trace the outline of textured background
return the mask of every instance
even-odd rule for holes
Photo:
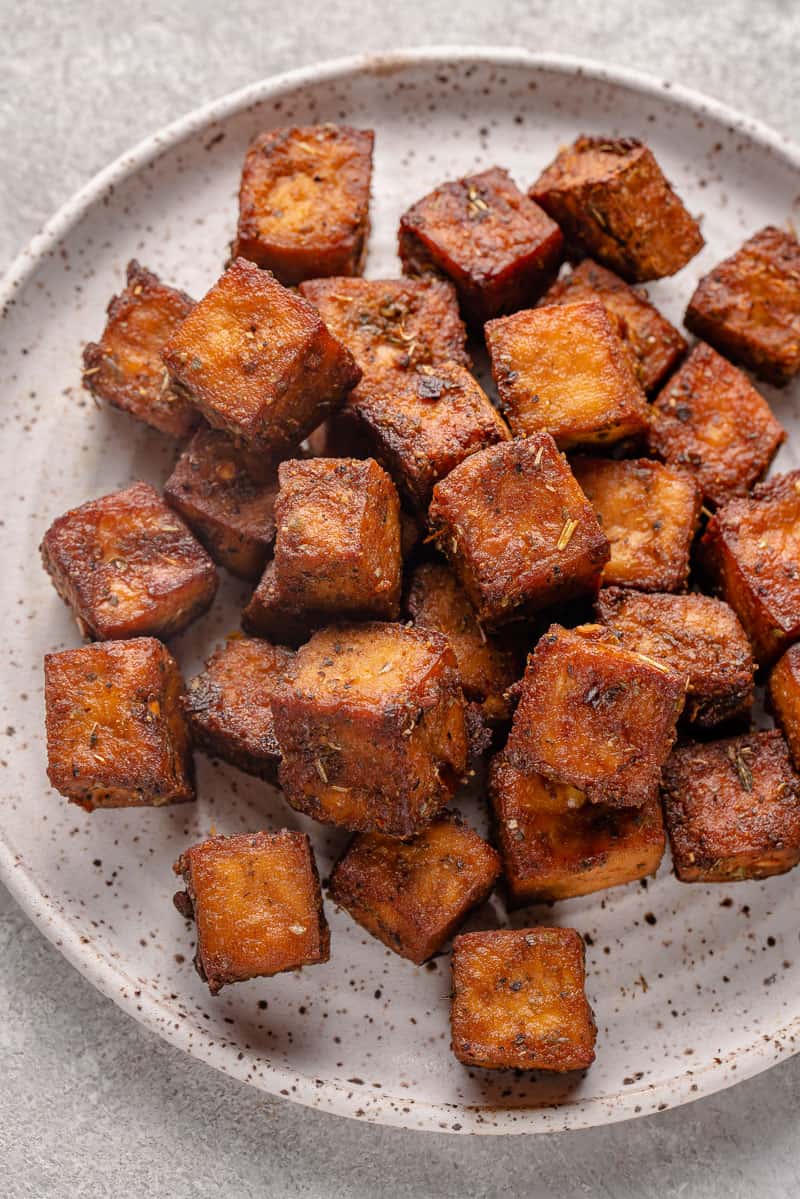
[[[800,1162],[796,1130],[800,1093],[800,1059],[724,1093],[652,1119],[555,1137],[460,1139],[360,1125],[260,1095],[191,1060],[143,1030],[92,989],[37,932],[0,888],[0,1195],[16,1197],[192,1196],[353,1197],[457,1196],[461,1199],[495,1196],[713,1197],[796,1196],[800,1191]],[[357,51],[457,42],[566,52],[639,68],[699,88],[797,136],[800,125],[800,4],[795,0],[708,0],[703,6],[676,0],[527,0],[523,2],[412,0],[392,6],[378,0],[243,1],[220,5],[206,1],[0,0],[0,270],[58,205],[108,161],[159,126],[210,98],[274,72]]]

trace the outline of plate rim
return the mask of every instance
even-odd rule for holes
[[[229,1069],[217,1046],[191,1036],[183,1021],[175,1021],[166,1001],[131,978],[120,964],[81,941],[81,935],[38,885],[3,830],[0,819],[0,879],[31,921],[93,986],[135,1020],[196,1059],[255,1088],[316,1109],[373,1123],[419,1131],[494,1134],[544,1133],[606,1125],[676,1107],[713,1094],[748,1079],[797,1052],[791,1034],[800,1032],[800,1013],[765,1039],[763,1032],[735,1052],[735,1074],[727,1057],[699,1071],[642,1088],[630,1087],[614,1095],[579,1098],[548,1107],[516,1108],[427,1102],[382,1091],[363,1091],[335,1078],[321,1084],[311,1076],[267,1062],[258,1078],[244,1079],[245,1070]],[[189,137],[288,90],[362,74],[389,75],[427,63],[448,67],[475,64],[528,68],[620,86],[725,123],[731,132],[755,142],[800,172],[800,145],[759,119],[747,115],[701,91],[630,68],[602,63],[591,58],[550,52],[531,52],[515,46],[444,45],[335,58],[285,71],[251,83],[201,105],[150,134],[117,157],[68,198],[14,258],[0,281],[0,308],[3,313],[56,246],[109,190]]]

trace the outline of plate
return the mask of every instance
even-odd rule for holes
[[[43,739],[42,654],[80,643],[73,622],[42,571],[36,548],[48,523],[67,508],[141,478],[162,484],[175,454],[169,443],[116,411],[96,407],[80,387],[80,347],[101,331],[105,306],[132,256],[198,297],[220,273],[234,228],[239,169],[249,138],[274,124],[330,120],[374,127],[377,133],[372,231],[367,275],[396,275],[395,235],[399,215],[408,204],[442,180],[499,162],[524,186],[579,131],[646,138],[691,211],[703,213],[707,249],[676,277],[651,286],[653,299],[677,321],[699,275],[766,222],[785,223],[799,189],[800,153],[776,134],[698,95],[624,71],[513,50],[443,49],[327,64],[259,83],[180,120],[113,164],[64,207],[15,264],[3,287],[2,359],[4,571],[4,738],[0,860],[3,880],[45,934],[90,981],[137,1019],[194,1056],[258,1088],[340,1114],[416,1129],[487,1133],[536,1132],[601,1124],[678,1105],[754,1074],[794,1051],[800,1024],[800,974],[795,875],[728,887],[680,886],[664,864],[656,880],[513,916],[514,926],[541,922],[574,926],[587,936],[588,988],[599,1025],[597,1064],[582,1078],[467,1071],[449,1053],[447,956],[420,969],[390,953],[330,904],[332,959],[322,967],[229,988],[213,1001],[191,967],[193,937],[172,905],[172,863],[185,846],[209,834],[289,826],[310,831],[325,875],[344,838],[303,820],[268,786],[198,755],[200,797],[196,805],[85,814],[47,787]],[[224,633],[236,627],[247,589],[227,576],[212,612],[172,644],[187,677]],[[780,454],[779,468],[798,464],[797,391],[767,392],[779,417],[795,435]],[[506,921],[498,899],[473,916],[468,927],[492,927]],[[467,812],[483,822],[480,801]]]

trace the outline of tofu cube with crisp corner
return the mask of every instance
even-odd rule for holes
[[[645,459],[615,460],[576,456],[570,463],[576,479],[589,501],[610,544],[610,558],[603,570],[603,586],[621,585],[645,591],[677,592],[685,590],[689,577],[690,553],[697,528],[702,504],[702,492],[692,475],[684,469]]]
[[[687,328],[732,360],[750,369],[759,377],[777,386],[785,386],[800,370],[800,243],[795,233],[769,225],[748,239],[738,251],[720,263],[699,282],[689,303],[685,318]]]
[[[158,806],[195,799],[194,774],[189,733],[181,709],[183,682],[178,666],[166,647],[154,638],[142,637],[87,646],[45,655],[45,700],[49,782],[64,796],[87,811],[103,808]]]
[[[795,768],[800,770],[800,645],[792,645],[782,656],[770,671],[767,688],[767,699],[769,708],[786,739]]]
[[[749,879],[761,879],[786,872],[800,862],[800,780],[792,767],[786,742],[778,729],[707,743],[688,743],[674,750],[663,772],[664,812],[677,879],[684,882],[727,883]]]
[[[452,280],[458,294],[462,312],[470,323],[477,326],[492,318],[531,304],[549,284],[558,270],[563,252],[563,237],[557,224],[535,203],[519,191],[507,171],[494,166],[484,172],[442,184],[411,207],[401,217],[397,249],[406,275],[438,274]]]
[[[643,438],[648,428],[647,400],[635,376],[630,357],[603,305],[596,299],[568,305],[531,309],[487,323],[485,334],[502,410],[516,436],[527,436],[539,432],[549,432],[561,449],[572,449],[579,446],[609,446],[621,440]]]
[[[527,438],[500,443],[470,456],[435,486],[428,517],[433,535],[463,586],[481,621],[493,627],[539,610],[551,604],[595,592],[609,552],[606,537],[566,461],[548,434],[542,433]]]
[[[451,1047],[456,1057],[466,1066],[566,1072],[588,1068],[594,1062],[596,1031],[593,1014],[585,993],[585,948],[580,934],[572,928],[504,929],[464,934],[455,939],[452,958]]]
[[[83,384],[95,398],[105,401],[165,434],[180,439],[187,437],[199,422],[201,416],[195,405],[173,388],[160,356],[161,348],[194,307],[194,301],[183,292],[166,285],[154,274],[132,259],[127,268],[126,286],[121,294],[113,296],[107,308],[107,322],[99,342],[86,344],[83,355]]]
[[[186,850],[174,864],[174,872],[182,877],[186,889],[175,894],[174,903],[182,915],[195,920],[197,930],[195,968],[214,996],[226,985],[325,962],[329,959],[330,934],[324,913],[318,872],[308,835],[296,831],[282,830],[213,837]]]
[[[557,221],[572,250],[591,256],[630,282],[643,282],[675,274],[702,249],[704,242],[698,222],[691,216],[665,176],[650,149],[637,139],[580,136],[572,145],[561,149],[553,163],[546,168],[527,194]]]
[[[518,908],[529,904],[562,900],[585,895],[655,875],[666,847],[661,804],[657,795],[638,808],[614,808],[587,802],[585,795],[575,788],[537,774],[527,774],[516,769],[502,753],[491,761],[489,787],[510,907]]]
[[[736,615],[727,604],[716,598],[696,593],[682,595],[644,593],[625,588],[601,588],[595,607],[596,619],[616,635],[622,647],[668,665],[687,681],[684,715],[687,720],[702,727],[711,727],[731,719],[747,715],[752,707],[754,692],[754,662],[749,640]]]
[[[361,272],[366,254],[374,132],[341,125],[323,125],[274,129],[255,137],[246,154],[241,179],[237,236],[231,252],[270,270],[286,287],[314,277],[356,275]]]
[[[419,965],[440,951],[471,911],[487,900],[501,871],[498,853],[460,818],[455,812],[435,821],[408,842],[374,833],[357,835],[334,867],[330,883],[330,897],[368,931],[395,952]]]
[[[123,490],[86,503],[62,515],[48,528],[41,545],[42,560],[60,597],[71,607],[82,634],[99,641],[151,635],[165,637],[178,633],[212,604],[218,581],[214,563],[177,514],[171,510],[151,486],[140,481]]]
[[[450,799],[466,771],[468,746],[464,703],[455,656],[446,638],[434,631],[393,624],[335,625],[318,632],[299,650],[289,675],[278,687],[272,702],[275,731],[282,758],[278,776],[289,805],[317,820],[361,832],[378,832],[407,839],[429,824]]]
[[[526,774],[538,774],[584,792],[589,802],[617,807],[640,807],[658,795],[660,772],[675,739],[676,723],[684,704],[685,680],[668,666],[623,648],[613,633],[599,625],[584,625],[570,630],[553,624],[530,655],[506,750],[510,765]]]
[[[361,374],[349,352],[329,331],[312,305],[280,284],[270,273],[242,258],[237,258],[168,340],[161,355],[175,387],[196,404],[209,424],[275,455],[297,446],[322,420],[342,404],[347,393],[358,381]]]

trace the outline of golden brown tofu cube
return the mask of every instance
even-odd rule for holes
[[[48,528],[41,545],[42,560],[58,593],[72,609],[82,633],[99,641],[149,635],[167,637],[180,631],[210,606],[218,584],[214,563],[177,514],[173,512],[151,486],[139,481],[126,489],[86,503],[62,515]]]
[[[664,382],[686,352],[687,344],[684,338],[649,301],[645,290],[632,288],[618,276],[587,257],[575,267],[568,275],[554,283],[539,302],[539,306],[564,305],[591,300],[601,302],[630,355],[638,382],[645,392],[651,394]]]
[[[590,445],[610,445],[623,439],[643,437],[648,427],[647,400],[634,374],[629,355],[602,304],[596,299],[570,305],[527,310],[486,324],[486,339],[502,409],[516,437],[541,432],[549,432],[561,449]]]
[[[769,225],[754,235],[734,254],[726,259],[700,280],[687,308],[685,325],[728,357],[752,370],[760,377],[778,386],[786,385],[800,370],[800,244],[795,234]]]
[[[622,585],[645,591],[685,591],[689,575],[690,551],[697,528],[703,496],[693,477],[686,470],[645,459],[621,460],[575,457],[570,463],[576,479],[591,505],[610,544],[610,559],[603,570],[602,581],[604,586]]]
[[[698,222],[688,213],[647,146],[633,138],[620,139],[580,136],[572,146],[565,147],[529,190],[529,196],[556,220],[572,247],[589,254],[630,282],[643,282],[676,273],[700,251],[704,244]]]
[[[599,625],[585,625],[571,630],[554,624],[538,642],[528,663],[506,750],[511,765],[527,774],[539,774],[584,792],[589,802],[621,807],[642,806],[658,794],[660,771],[675,739],[675,726],[684,704],[685,680],[668,666],[623,648],[613,633]]]
[[[271,701],[277,683],[289,669],[293,656],[290,650],[261,639],[247,638],[234,633],[207,661],[203,672],[190,682],[183,704],[195,745],[251,774],[275,782],[280,755],[274,732]]]
[[[416,567],[411,575],[405,602],[406,611],[416,627],[435,629],[446,636],[455,653],[464,694],[467,700],[479,704],[484,719],[491,723],[508,719],[511,712],[511,701],[507,691],[522,673],[522,659],[514,640],[507,633],[486,634],[473,607],[454,574],[446,565],[436,562],[423,562]]]
[[[183,683],[178,666],[165,647],[154,638],[144,637],[126,641],[113,641],[45,655],[45,697],[48,758],[48,776],[52,785],[72,802],[86,809],[153,806],[194,800],[194,774],[189,735],[181,709]]]
[[[775,661],[787,646],[800,638],[800,470],[773,477],[755,487],[751,497],[733,500],[717,511],[709,521],[700,545],[700,556],[706,570],[722,596],[735,611],[749,637],[759,664],[768,665]]]
[[[241,257],[235,260],[167,342],[161,354],[174,384],[197,404],[208,423],[275,455],[295,446],[330,413],[341,405],[348,390],[357,383],[361,373],[348,350],[330,333],[312,304],[282,286],[272,275]]]
[[[275,538],[274,504],[278,491],[277,467],[267,456],[223,432],[204,425],[196,434],[177,462],[164,488],[164,495],[170,506],[180,513],[215,560],[233,574],[246,579],[258,579],[262,574]]]
[[[358,275],[363,267],[369,226],[369,208],[374,132],[325,124],[315,126],[276,129],[262,134],[252,142],[246,154],[239,193],[239,221],[233,253],[272,271],[287,287],[313,277]]]
[[[452,796],[466,769],[468,747],[463,697],[455,657],[447,640],[439,633],[395,624],[336,625],[318,632],[298,651],[290,677],[277,689],[273,704],[275,731],[282,756],[279,777],[289,805],[318,820],[356,830],[408,838],[431,822]]]
[[[670,666],[687,682],[684,717],[700,726],[710,727],[748,712],[752,706],[754,689],[754,662],[749,641],[734,611],[719,599],[699,594],[647,594],[623,588],[602,588],[595,605],[596,619],[614,633],[625,648]]]
[[[795,768],[800,770],[800,646],[794,645],[789,648],[772,668],[769,675],[767,689],[767,704],[786,739]]]
[[[273,833],[263,832],[214,837],[186,850],[173,866],[175,873],[182,876],[186,889],[175,894],[174,904],[183,915],[194,918],[198,927],[195,966],[200,977],[207,982],[213,996],[225,985],[328,961],[330,936],[324,913],[317,868],[308,835],[283,829]]]
[[[161,348],[194,307],[194,301],[187,295],[162,283],[158,277],[132,260],[127,267],[127,284],[124,291],[111,299],[107,311],[107,322],[99,343],[87,343],[83,356],[83,384],[92,394],[164,433],[177,438],[187,437],[200,420],[200,414],[194,404],[174,390],[160,356]]]
[[[516,907],[577,897],[638,880],[656,873],[664,852],[665,836],[660,802],[657,796],[637,808],[614,808],[588,803],[581,791],[537,774],[526,774],[518,770],[501,753],[491,762],[489,786],[510,906]]]
[[[682,467],[695,477],[707,501],[718,506],[738,495],[744,495],[765,473],[786,435],[767,403],[743,373],[706,345],[699,343],[653,403],[651,410],[650,450],[667,462]]]
[[[759,879],[786,872],[800,862],[800,780],[791,765],[787,745],[778,729],[709,743],[689,743],[674,750],[663,771],[664,810],[675,872],[680,881],[711,883]]]
[[[559,228],[538,205],[521,193],[505,170],[495,167],[481,173],[444,183],[408,209],[400,219],[398,250],[406,275],[442,274],[456,286],[462,311],[469,322],[478,326],[492,318],[528,305],[540,295],[554,277],[563,256],[563,238]]]
[[[464,1065],[491,1068],[537,1069],[562,1072],[588,1068],[593,1063],[596,1032],[592,1011],[585,993],[585,948],[580,934],[572,928],[536,928],[465,933],[454,940],[452,961],[453,985],[451,1013],[452,1051]]]
[[[528,438],[502,443],[471,455],[435,487],[429,513],[431,529],[482,621],[495,626],[534,612],[550,604],[594,592],[608,555],[608,544],[592,509],[550,435],[542,433]]]
[[[368,931],[395,952],[419,965],[442,948],[473,908],[483,903],[491,892],[500,873],[500,859],[495,850],[454,813],[434,822],[408,842],[373,833],[357,835],[335,866],[330,883],[330,897]]]

